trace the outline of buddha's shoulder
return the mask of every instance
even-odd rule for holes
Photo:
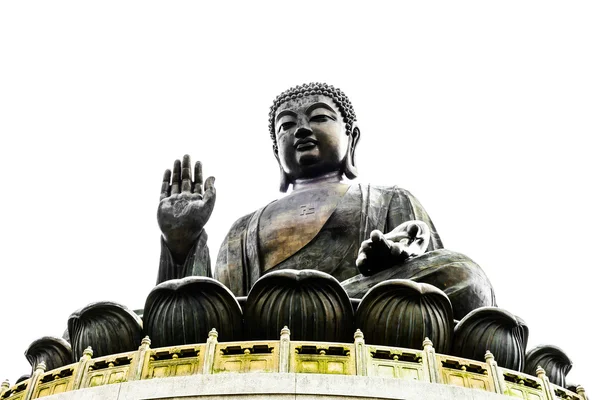
[[[243,232],[247,229],[249,225],[251,220],[254,216],[258,217],[265,210],[269,204],[276,202],[278,200],[275,200],[260,208],[237,219],[232,225],[229,231],[229,236],[241,234]]]
[[[366,191],[377,192],[383,194],[400,196],[405,197],[412,197],[412,194],[407,190],[402,188],[397,185],[381,185],[366,183],[357,183],[352,185],[358,188],[362,191]]]
[[[230,229],[228,234],[229,236],[234,235],[236,236],[246,230],[251,218],[257,212],[261,210],[258,210],[251,213],[245,215],[237,219],[232,225]]]

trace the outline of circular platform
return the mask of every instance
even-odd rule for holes
[[[498,366],[492,354],[488,352],[483,362],[436,353],[430,340],[424,340],[422,350],[372,345],[365,343],[362,333],[357,330],[354,343],[291,341],[288,328],[283,328],[280,340],[265,341],[218,342],[216,330],[211,331],[207,343],[157,348],[151,348],[149,339],[145,338],[137,351],[93,358],[93,351],[88,348],[78,362],[48,371],[43,362],[39,364],[30,378],[10,387],[3,385],[0,391],[0,400],[28,400],[46,397],[53,400],[66,399],[187,399],[266,399],[270,398],[371,399],[491,399],[509,396],[527,399],[548,400],[563,399],[586,400],[585,392],[575,393],[550,383],[543,369],[539,368],[536,377]]]

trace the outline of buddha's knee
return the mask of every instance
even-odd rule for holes
[[[398,269],[404,270],[407,279],[431,284],[443,290],[450,299],[453,307],[454,319],[461,319],[472,310],[482,307],[496,305],[493,288],[489,280],[479,265],[463,254],[444,249],[439,249],[410,260]]]
[[[408,260],[401,264],[367,277],[359,275],[341,283],[351,297],[362,298],[370,288],[378,283],[391,279],[411,279],[415,281],[432,284],[445,292],[451,300],[455,319],[461,319],[469,312],[479,307],[495,305],[495,298],[492,286],[482,269],[472,260],[463,254],[443,249],[438,249]]]

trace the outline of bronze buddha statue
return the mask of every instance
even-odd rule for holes
[[[556,346],[540,346],[526,353],[529,329],[522,319],[496,306],[493,288],[481,268],[466,256],[444,249],[435,227],[420,203],[407,191],[397,187],[347,183],[358,175],[354,157],[360,134],[352,105],[340,90],[324,84],[308,84],[289,89],[276,98],[268,118],[274,153],[280,168],[280,190],[287,195],[234,222],[221,246],[213,274],[204,229],[217,199],[212,176],[203,183],[201,163],[196,162],[193,173],[189,155],[164,173],[158,214],[162,247],[157,286],[149,293],[140,316],[117,302],[94,302],[74,312],[68,320],[68,341],[47,336],[34,342],[25,353],[34,371],[25,393],[30,398],[38,382],[46,384],[46,377],[66,378],[61,371],[73,371],[72,366],[58,370],[73,360],[83,366],[105,364],[109,358],[90,360],[92,345],[96,356],[126,360],[130,351],[134,360],[149,360],[150,343],[162,349],[154,355],[172,353],[171,362],[180,354],[204,365],[204,374],[222,370],[208,355],[219,354],[216,341],[230,342],[247,341],[242,355],[253,357],[275,347],[257,345],[255,341],[279,341],[279,372],[317,372],[313,368],[289,370],[291,342],[289,333],[294,332],[295,352],[310,357],[349,355],[353,351],[356,359],[364,358],[365,336],[370,344],[385,346],[378,357],[386,363],[372,366],[397,369],[392,360],[415,362],[408,369],[425,374],[426,382],[442,381],[431,370],[435,357],[433,342],[440,354],[485,361],[487,370],[474,364],[479,375],[499,366],[510,370],[509,379],[524,371],[541,379],[540,364],[549,373],[543,390],[550,394],[550,382],[563,386],[572,361]],[[369,361],[356,361],[356,368],[328,369],[330,365],[345,365],[338,358],[319,372],[371,375]],[[239,342],[220,351],[228,356],[242,356]],[[461,371],[468,360],[440,358]],[[403,360],[404,348],[417,349],[426,346],[412,355]],[[503,393],[501,378],[493,380],[494,389]],[[209,335],[209,339],[203,351],[197,346]],[[337,347],[354,339],[355,347]],[[264,363],[265,373],[274,368],[259,356]],[[138,363],[137,375],[147,368]],[[318,352],[314,342],[325,342]],[[44,374],[45,365],[56,370]],[[312,358],[307,364],[322,365]],[[92,378],[107,376],[105,370]],[[113,362],[101,368],[115,368]]]
[[[325,84],[311,83],[289,89],[276,98],[270,112],[269,124],[274,154],[280,166],[280,191],[285,192],[292,186],[291,193],[236,221],[222,243],[214,270],[214,277],[226,285],[237,296],[245,296],[259,277],[271,271],[286,269],[313,269],[328,273],[340,281],[351,296],[360,297],[375,283],[392,278],[408,278],[433,284],[446,292],[453,304],[458,319],[476,307],[496,305],[492,286],[480,267],[464,256],[444,249],[436,229],[424,208],[409,192],[396,186],[377,186],[366,184],[350,184],[342,178],[356,178],[355,151],[361,135],[351,102],[340,90]],[[158,282],[191,275],[212,276],[205,234],[203,228],[211,213],[215,200],[214,178],[208,178],[203,186],[201,164],[196,162],[193,181],[190,160],[186,155],[181,163],[177,160],[172,174],[168,169],[164,175],[158,219],[163,235]]]

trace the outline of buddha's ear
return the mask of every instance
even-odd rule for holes
[[[274,144],[273,148],[273,152],[275,157],[276,158],[279,165],[280,173],[280,184],[279,188],[280,192],[285,193],[286,193],[290,184],[289,179],[289,178],[282,168],[280,160],[278,154],[278,150],[276,146]]]
[[[358,176],[358,172],[355,161],[355,152],[357,144],[360,138],[360,129],[355,121],[352,126],[351,132],[348,143],[348,147],[345,160],[345,166],[344,173],[348,179],[353,179]]]

